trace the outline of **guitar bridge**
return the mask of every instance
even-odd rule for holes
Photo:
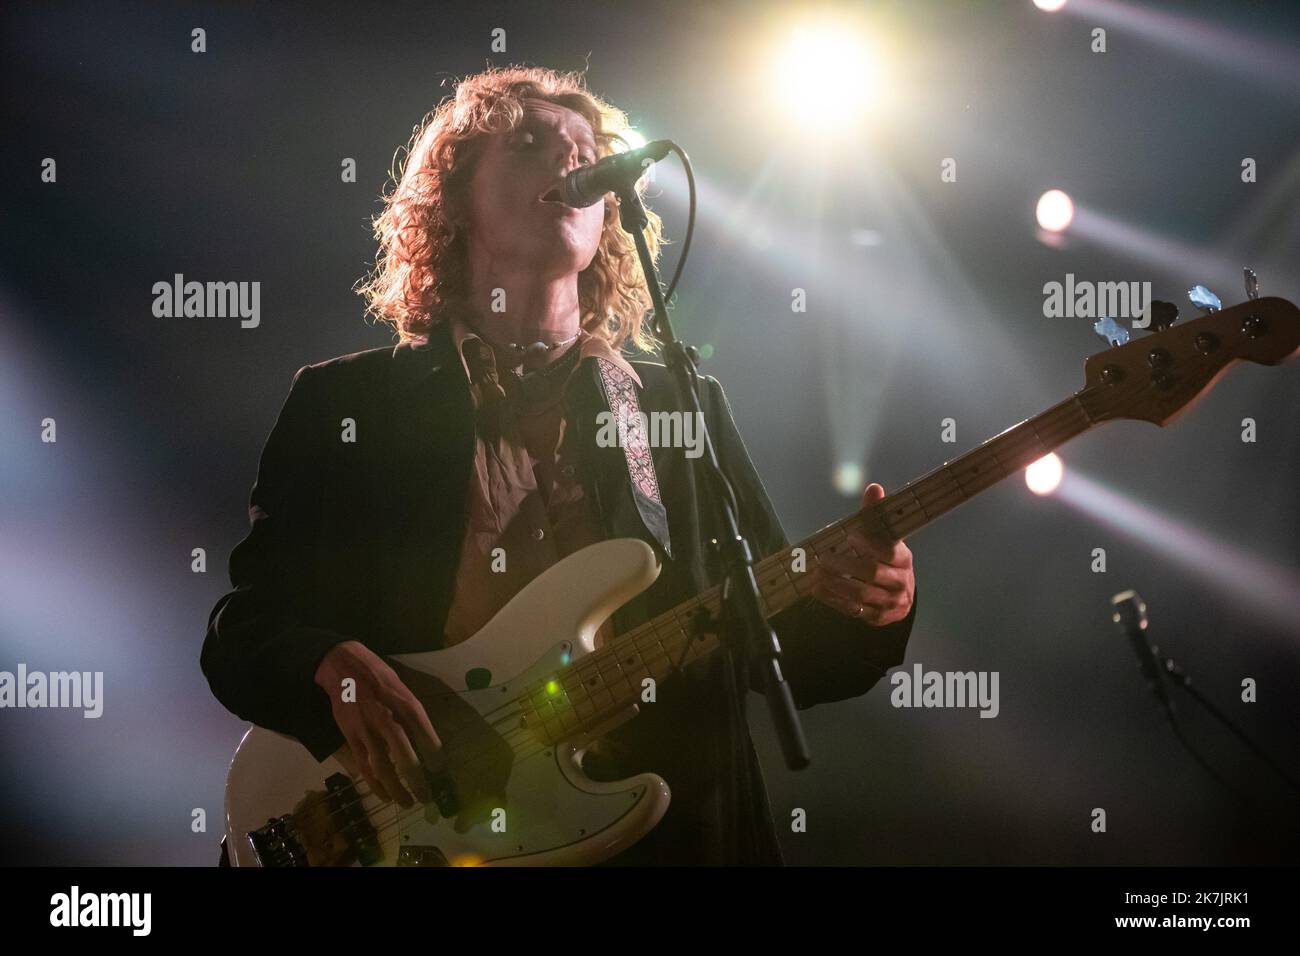
[[[266,825],[247,834],[260,866],[265,867],[301,867],[325,865],[345,865],[357,862],[368,867],[383,857],[379,840],[352,781],[343,773],[335,773],[326,780],[326,793],[312,792],[297,806],[292,814],[269,820]]]
[[[259,865],[266,867],[305,867],[309,865],[306,850],[297,836],[292,815],[287,815],[276,819],[272,819],[263,827],[248,833],[248,838],[252,846]]]

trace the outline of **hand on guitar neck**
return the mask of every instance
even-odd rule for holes
[[[881,535],[869,536],[855,529],[847,534],[846,549],[819,553],[812,577],[812,597],[846,615],[880,627],[905,619],[911,610],[915,592],[915,583],[912,552],[903,542]],[[881,484],[871,483],[865,490],[863,502],[864,509],[884,499],[885,491]]]

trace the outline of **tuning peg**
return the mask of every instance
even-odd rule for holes
[[[1151,320],[1150,325],[1156,331],[1162,331],[1172,325],[1179,317],[1178,307],[1174,303],[1161,300],[1153,300],[1150,306]]]
[[[1194,305],[1203,312],[1207,314],[1218,311],[1222,308],[1221,300],[1211,291],[1207,287],[1198,284],[1189,289],[1187,294]]]
[[[1248,299],[1253,300],[1259,298],[1259,287],[1258,278],[1255,272],[1248,267],[1244,267],[1244,278],[1246,294]]]
[[[1103,316],[1092,325],[1094,332],[1105,339],[1111,346],[1119,346],[1129,342],[1130,332],[1111,318]]]

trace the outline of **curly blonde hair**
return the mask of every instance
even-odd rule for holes
[[[582,74],[534,67],[512,66],[492,69],[460,79],[453,95],[446,98],[415,127],[403,163],[383,201],[384,209],[372,222],[379,248],[374,269],[356,291],[367,300],[367,315],[393,326],[402,342],[422,337],[468,296],[468,263],[466,239],[468,191],[481,141],[486,135],[514,130],[524,116],[523,99],[539,99],[574,110],[591,124],[599,157],[628,146],[622,135],[630,128],[626,115],[588,90]],[[630,343],[649,352],[657,345],[650,329],[641,321],[652,305],[632,238],[620,228],[618,200],[606,195],[603,233],[593,261],[577,278],[582,327],[618,348]],[[660,216],[648,211],[647,243],[657,258],[662,239]],[[636,187],[644,196],[645,180]]]

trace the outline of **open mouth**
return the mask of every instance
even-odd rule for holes
[[[545,192],[539,197],[539,201],[543,203],[563,205],[563,190],[558,186],[553,186]]]

